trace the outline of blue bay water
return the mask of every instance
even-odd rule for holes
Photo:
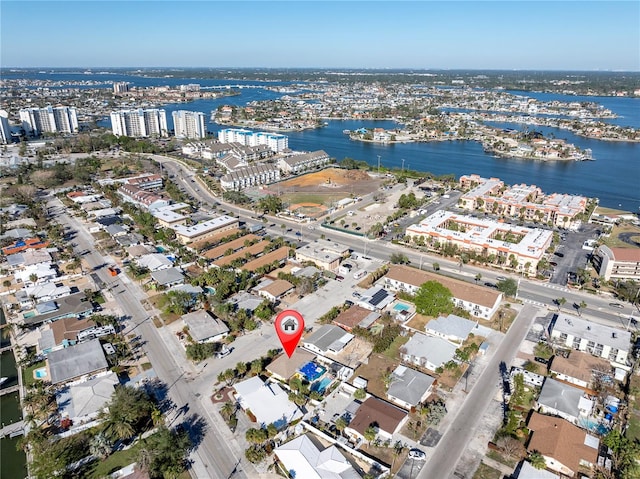
[[[288,132],[290,149],[299,150],[324,150],[338,161],[348,157],[377,165],[379,155],[383,166],[401,168],[404,160],[404,168],[434,173],[438,175],[449,174],[461,175],[475,173],[485,176],[499,177],[508,184],[521,183],[535,184],[547,192],[571,193],[599,198],[602,205],[636,212],[640,206],[640,194],[637,186],[640,182],[640,143],[598,141],[579,137],[567,131],[555,128],[532,126],[527,127],[547,134],[552,133],[558,138],[564,138],[583,149],[591,148],[595,162],[548,162],[529,160],[495,158],[482,150],[480,143],[457,141],[384,145],[352,141],[342,130],[349,129],[381,127],[386,129],[401,126],[391,121],[329,121],[325,128],[298,132]],[[168,85],[173,86],[189,83],[198,83],[203,86],[241,85],[254,86],[287,85],[289,82],[271,82],[212,80],[161,77],[157,78],[136,76],[119,73],[105,75],[69,73],[41,74],[33,71],[30,77],[74,81],[88,80],[105,81],[127,81],[136,86]],[[541,101],[559,100],[567,102],[582,101],[597,102],[614,111],[620,118],[605,120],[613,124],[640,128],[640,98],[574,96],[549,93],[512,91],[514,94],[530,96]],[[190,103],[170,104],[162,106],[167,112],[169,128],[173,128],[171,112],[181,109],[204,112],[207,118],[209,131],[216,133],[222,127],[209,121],[211,111],[224,104],[244,105],[251,101],[278,99],[282,94],[261,88],[243,88],[240,95],[212,100],[198,100]],[[523,128],[519,124],[503,123],[496,126]],[[101,126],[110,127],[109,119],[99,122]]]

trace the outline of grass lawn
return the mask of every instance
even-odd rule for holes
[[[632,439],[630,440],[640,441],[640,416],[635,414],[630,417],[628,423],[628,428],[625,434],[627,438]]]
[[[37,381],[39,381],[39,379],[34,378],[34,371],[37,369],[42,368],[46,366],[46,361],[41,361],[28,367],[23,369],[23,382],[24,386],[28,388],[33,385]]]
[[[388,349],[383,352],[383,355],[387,358],[391,360],[399,360],[400,357],[399,353],[399,349],[410,340],[409,336],[402,336],[400,335],[392,342]]]
[[[130,448],[126,450],[116,451],[103,461],[95,461],[85,473],[83,477],[87,479],[100,479],[107,476],[115,471],[124,467],[136,461],[137,454],[141,444],[139,441]]]
[[[614,227],[609,237],[608,238],[604,238],[604,242],[607,246],[611,247],[634,248],[634,245],[624,241],[618,237],[621,234],[630,234],[632,241],[640,242],[640,227],[628,224],[622,224]]]
[[[488,457],[508,466],[512,468],[514,468],[517,463],[517,461],[513,459],[508,458],[502,455],[499,452],[492,450],[487,453]]]
[[[329,205],[333,202],[337,201],[345,197],[345,193],[333,193],[329,192],[325,193],[307,193],[302,192],[298,193],[287,193],[282,195],[282,201],[291,205],[303,203],[312,203]]]
[[[481,462],[472,479],[501,479],[503,475],[501,472]]]

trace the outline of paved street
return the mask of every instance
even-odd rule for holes
[[[126,330],[133,327],[146,342],[144,349],[158,377],[169,386],[169,396],[173,401],[177,411],[185,411],[179,421],[188,421],[197,427],[199,418],[203,418],[208,424],[199,443],[191,455],[193,476],[199,478],[215,477],[220,478],[239,478],[251,476],[252,466],[240,462],[240,458],[225,439],[229,432],[225,425],[211,420],[203,403],[200,391],[206,389],[207,385],[200,384],[202,379],[194,376],[189,363],[177,364],[173,355],[168,353],[165,343],[149,318],[149,312],[144,309],[140,302],[147,297],[134,282],[121,280],[127,276],[121,275],[115,279],[108,275],[105,267],[99,266],[113,263],[94,250],[94,240],[79,221],[65,213],[63,205],[56,199],[51,199],[49,205],[59,222],[74,231],[76,235],[73,239],[75,252],[88,251],[83,257],[91,268],[100,267],[95,271],[105,283],[110,285],[115,298],[126,315],[130,317]],[[249,476],[245,471],[247,467]]]
[[[283,236],[293,241],[307,242],[313,241],[323,235],[348,246],[359,255],[363,255],[385,262],[393,252],[401,252],[409,258],[412,264],[428,271],[433,271],[433,264],[438,263],[442,274],[473,282],[477,273],[482,274],[482,282],[496,282],[499,276],[511,277],[518,281],[518,298],[524,302],[523,309],[502,342],[495,345],[495,352],[484,370],[480,373],[472,373],[468,383],[473,385],[468,394],[468,400],[457,406],[443,422],[451,422],[436,447],[429,451],[427,463],[409,460],[405,464],[399,477],[440,478],[451,477],[475,434],[498,389],[500,362],[509,365],[536,315],[546,315],[549,310],[556,311],[554,299],[564,297],[567,301],[562,310],[576,314],[573,305],[585,301],[588,305],[580,312],[584,318],[604,324],[633,328],[629,320],[632,310],[631,305],[625,304],[623,309],[612,308],[609,304],[613,299],[588,294],[556,284],[548,284],[520,277],[500,271],[492,271],[468,265],[461,266],[456,262],[433,256],[381,241],[372,241],[336,231],[322,228],[318,222],[312,224],[313,230],[282,218],[277,218],[274,228],[267,226],[268,233],[274,236]],[[193,390],[204,399],[211,392],[211,387],[220,371],[233,366],[239,361],[248,361],[279,345],[273,331],[263,328],[240,338],[234,342],[234,352],[225,358],[208,362],[192,386]],[[296,305],[312,322],[332,305],[344,302],[344,292],[340,295],[330,294],[334,288],[350,288],[347,284],[330,281],[321,301],[313,301],[313,297],[309,296]],[[194,176],[178,163],[168,160],[163,163],[177,177],[185,176],[189,180],[182,183],[186,191],[206,204],[213,205],[221,201],[209,193],[198,180],[190,181]],[[250,219],[255,213],[225,203],[221,208],[244,219]],[[279,227],[284,223],[293,231],[287,232]],[[297,230],[303,236],[295,236]]]
[[[466,400],[457,411],[449,411],[455,418],[444,433],[438,444],[428,455],[428,460],[416,478],[420,479],[445,478],[452,477],[458,462],[470,441],[474,437],[486,410],[497,392],[500,379],[500,363],[507,365],[512,361],[534,318],[539,312],[538,308],[530,305],[525,305],[500,344],[484,370],[470,390]]]

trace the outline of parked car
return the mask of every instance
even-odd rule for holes
[[[425,460],[426,458],[426,454],[422,451],[418,449],[413,448],[408,452],[408,457],[411,458],[419,460]]]
[[[496,276],[496,281],[500,282],[501,281],[505,281],[507,278],[503,276],[498,276],[497,278]]]
[[[353,292],[352,295],[352,296],[356,298],[360,298],[361,296],[361,294],[357,292]]]
[[[625,308],[623,307],[625,306],[619,303],[609,303],[609,306],[621,309]]]

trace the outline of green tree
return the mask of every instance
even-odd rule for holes
[[[361,400],[365,399],[366,395],[366,390],[363,388],[358,388],[354,393],[354,398],[360,400]]]
[[[192,445],[187,431],[179,431],[171,430],[162,425],[156,433],[143,440],[139,451],[138,462],[144,465],[147,472],[152,479],[175,479],[187,469],[187,454]]]
[[[482,275],[481,273],[477,273],[474,278],[474,279],[476,283],[476,284],[482,279]]]
[[[507,278],[501,281],[496,284],[496,288],[507,296],[514,297],[516,296],[518,287],[517,282],[511,278]]]
[[[151,412],[153,408],[153,404],[147,393],[140,389],[129,386],[119,386],[114,392],[109,403],[106,411],[101,414],[103,421],[103,431],[108,438],[114,440],[126,439],[137,433],[141,432],[143,427],[149,423]]]
[[[235,413],[236,409],[235,404],[230,401],[226,401],[223,405],[220,411],[223,416],[227,419],[228,419]]]
[[[337,430],[341,433],[346,428],[347,424],[346,419],[345,421],[344,417],[340,416],[340,417],[336,419],[335,424]]]
[[[536,469],[541,470],[546,468],[546,461],[544,457],[539,451],[535,450],[531,453],[530,452],[528,459],[532,466]]]
[[[576,309],[578,313],[579,316],[581,316],[581,311],[585,308],[587,307],[587,303],[583,300],[578,304],[576,305]]]
[[[370,446],[371,442],[375,439],[377,435],[377,431],[376,430],[373,426],[368,426],[365,430],[363,435],[365,440],[367,441]]]
[[[390,256],[390,262],[393,264],[408,264],[411,262],[410,261],[406,255],[401,253],[392,253]]]
[[[416,309],[418,313],[430,316],[436,316],[442,314],[449,314],[454,310],[453,296],[450,290],[436,281],[428,281],[422,285],[415,295],[415,301]]]
[[[558,298],[554,301],[558,307],[558,311],[560,311],[560,310],[565,303],[567,302],[566,298],[562,297],[561,297],[559,298]]]
[[[258,203],[258,209],[265,213],[277,213],[283,210],[283,204],[281,199],[274,195],[269,195],[260,199]]]

